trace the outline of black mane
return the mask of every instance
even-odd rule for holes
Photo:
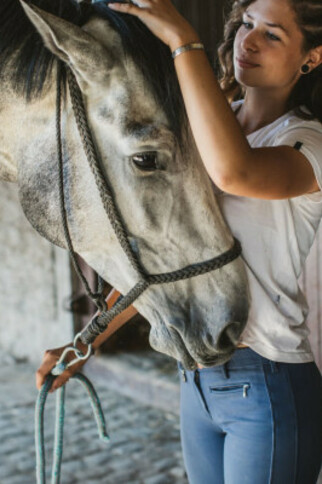
[[[151,87],[157,101],[164,109],[175,135],[180,139],[184,122],[184,107],[172,59],[168,47],[160,41],[135,17],[118,13],[109,9],[105,2],[100,2],[92,4],[82,3],[78,4],[76,0],[33,0],[32,3],[40,8],[64,19],[78,26],[84,25],[91,16],[95,15],[108,20],[111,26],[120,34],[126,54],[132,57]],[[10,65],[11,81],[17,91],[24,94],[28,100],[41,95],[46,79],[50,75],[53,65],[57,61],[55,57],[44,45],[40,36],[25,14],[18,0],[0,0],[0,64],[3,70],[9,60],[15,58],[15,66]]]

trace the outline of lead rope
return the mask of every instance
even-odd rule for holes
[[[130,245],[121,216],[114,202],[112,192],[98,162],[98,157],[88,124],[81,92],[75,78],[70,69],[66,70],[72,103],[78,129],[86,156],[95,179],[104,208],[119,242],[132,266],[140,278],[138,283],[108,311],[102,292],[93,293],[77,261],[69,230],[65,204],[64,183],[64,174],[61,127],[61,82],[62,64],[58,61],[57,78],[56,125],[57,146],[59,165],[59,194],[63,228],[70,255],[77,273],[84,285],[87,293],[102,312],[91,320],[83,331],[75,336],[73,347],[66,348],[56,366],[46,380],[39,393],[36,405],[36,422],[35,435],[37,462],[37,484],[45,484],[44,413],[44,408],[48,393],[56,375],[60,374],[68,367],[80,360],[87,359],[91,351],[91,344],[107,327],[110,321],[130,305],[151,285],[173,282],[197,276],[222,267],[237,258],[241,253],[241,247],[239,242],[236,238],[232,247],[224,253],[207,261],[190,265],[182,269],[162,274],[146,274]],[[59,484],[60,477],[63,443],[64,409],[65,391],[64,386],[57,391],[56,426],[52,476],[52,484]],[[93,387],[87,378],[80,374],[75,374],[74,378],[79,380],[88,391],[101,438],[105,441],[109,440],[105,427],[105,422],[98,397]],[[77,339],[88,345],[88,353],[84,356],[77,348]],[[75,352],[76,358],[67,364],[63,361],[69,351]],[[99,280],[100,286],[103,280]]]
[[[100,314],[94,317],[80,334],[81,341],[85,344],[91,344],[98,335],[104,332],[111,320],[133,303],[148,287],[152,285],[173,282],[197,276],[222,267],[237,258],[241,253],[241,247],[239,242],[236,238],[232,247],[224,253],[210,260],[190,265],[179,270],[162,274],[147,274],[133,251],[129,242],[122,218],[114,202],[112,191],[102,171],[97,151],[91,133],[81,92],[74,75],[71,70],[67,67],[67,77],[74,115],[82,144],[91,170],[95,179],[101,200],[110,223],[121,246],[129,261],[139,277],[138,283],[109,310],[105,310]]]
[[[73,347],[66,348],[51,373],[46,379],[38,394],[35,410],[35,438],[36,460],[36,474],[37,484],[46,484],[46,462],[44,438],[44,415],[45,405],[49,391],[56,377],[77,361],[88,358],[92,350],[89,344],[87,355],[84,355],[76,347],[78,336],[75,336]],[[98,291],[93,293],[77,261],[68,226],[66,210],[65,206],[63,160],[62,150],[61,127],[61,79],[62,65],[58,61],[57,74],[56,124],[57,147],[59,166],[59,199],[65,238],[67,243],[70,255],[76,271],[83,283],[86,291],[100,310],[106,309],[107,307],[103,294],[103,281],[99,276],[98,281]],[[60,482],[63,447],[63,437],[65,410],[65,384],[57,390],[56,399],[55,440],[54,439],[53,459],[51,479],[51,484],[59,484]],[[91,404],[98,429],[99,436],[105,443],[110,440],[106,430],[106,425],[99,398],[92,384],[89,379],[80,373],[77,373],[71,377],[80,382],[88,393]],[[71,351],[75,353],[76,358],[67,364],[64,361],[67,354]]]
[[[105,311],[107,308],[103,292],[103,280],[98,276],[98,287],[97,292],[94,293],[91,289],[88,282],[83,273],[77,260],[70,234],[67,218],[64,189],[64,177],[63,154],[62,146],[61,123],[61,98],[62,70],[63,66],[60,60],[58,62],[57,70],[56,95],[56,137],[59,172],[58,176],[59,182],[59,200],[61,216],[65,239],[67,244],[70,256],[75,270],[78,276],[81,280],[84,286],[86,292],[100,311]]]
[[[99,155],[95,146],[89,125],[87,119],[86,112],[81,92],[74,75],[69,67],[67,69],[67,76],[72,105],[78,130],[80,135],[81,140],[87,159],[98,189],[102,204],[107,215],[109,221],[120,244],[129,261],[133,268],[140,278],[144,280],[146,276],[145,272],[140,262],[134,253],[132,249],[125,229],[125,225],[121,215],[117,207],[114,202],[112,191],[107,180],[102,171],[99,160]]]
[[[101,200],[109,221],[119,242],[129,261],[138,276],[139,280],[133,288],[114,305],[112,309],[108,310],[102,293],[93,293],[77,262],[75,253],[69,231],[65,205],[64,188],[64,173],[62,147],[61,120],[61,72],[62,66],[60,62],[57,74],[57,107],[56,112],[57,146],[59,162],[59,171],[60,203],[64,232],[70,254],[76,270],[84,285],[87,293],[102,312],[93,318],[78,336],[84,344],[88,345],[92,343],[98,335],[104,332],[111,320],[129,306],[151,285],[173,282],[201,275],[222,267],[237,258],[241,253],[241,247],[239,241],[235,238],[233,246],[224,253],[207,261],[190,265],[176,271],[160,274],[147,274],[144,270],[136,255],[131,248],[122,218],[114,201],[112,191],[102,170],[99,158],[87,119],[82,93],[71,70],[67,66],[67,77],[72,106],[81,141],[91,170],[93,174]]]
[[[36,459],[36,472],[37,484],[46,484],[46,462],[44,438],[44,413],[46,400],[50,389],[56,377],[55,375],[51,374],[47,378],[38,395],[35,412],[35,437]],[[51,478],[51,484],[59,484],[61,476],[61,468],[63,448],[63,437],[65,410],[65,385],[58,389],[56,395],[55,441],[54,439],[53,460]],[[106,430],[106,425],[104,416],[99,398],[93,386],[86,376],[77,373],[71,377],[80,382],[87,392],[89,396],[90,401],[96,422],[100,439],[106,442],[111,441]]]

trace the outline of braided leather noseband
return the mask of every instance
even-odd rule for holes
[[[237,258],[241,253],[241,247],[239,241],[235,238],[233,247],[224,253],[209,260],[191,265],[175,271],[161,274],[147,274],[132,249],[120,214],[116,205],[108,182],[104,176],[100,167],[99,157],[93,141],[85,110],[81,91],[71,70],[67,67],[67,77],[74,115],[85,153],[96,183],[105,211],[117,238],[129,261],[139,277],[138,283],[109,310],[107,309],[102,289],[96,293],[92,292],[77,262],[68,227],[64,196],[64,178],[62,144],[61,121],[61,63],[59,63],[57,78],[56,123],[57,145],[60,172],[59,177],[60,205],[65,237],[67,242],[68,248],[77,273],[84,283],[87,294],[94,302],[102,313],[92,319],[80,334],[80,338],[83,343],[89,345],[106,329],[110,321],[130,305],[151,285],[173,282],[197,276],[220,268]]]

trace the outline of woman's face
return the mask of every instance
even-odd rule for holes
[[[234,64],[236,80],[245,87],[256,87],[276,90],[281,89],[289,93],[301,75],[300,69],[307,59],[307,55],[303,51],[303,36],[296,22],[295,14],[288,0],[255,0],[246,10],[243,15],[243,23],[237,32],[234,43]]]

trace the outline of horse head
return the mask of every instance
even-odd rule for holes
[[[218,209],[213,187],[202,164],[190,131],[168,49],[149,33],[137,19],[112,12],[103,4],[83,7],[89,15],[81,26],[54,14],[21,2],[26,13],[45,46],[55,57],[70,67],[81,90],[95,144],[99,152],[101,168],[112,189],[114,199],[122,218],[129,242],[146,273],[164,273],[207,260],[228,250],[233,244],[233,239]],[[239,258],[220,269],[182,281],[149,287],[133,305],[151,324],[150,341],[153,348],[179,359],[187,368],[194,368],[197,362],[207,366],[228,361],[246,324],[248,305],[246,277],[242,262]],[[10,130],[6,132],[6,151],[0,158],[0,176],[9,180],[18,180],[21,202],[27,217],[38,232],[57,245],[66,247],[59,210],[55,134],[55,77],[57,62],[52,60],[41,94],[27,100],[11,86],[10,70],[14,61],[8,65],[1,84],[8,87],[6,96],[1,95],[0,106],[10,122],[19,126],[19,140],[15,139]],[[137,275],[125,256],[103,208],[97,187],[83,151],[73,115],[69,95],[66,89],[62,122],[66,206],[69,228],[75,249],[95,271],[122,293],[126,293],[137,281]],[[58,3],[51,0],[38,2],[42,6]],[[69,4],[75,9],[75,2],[64,0],[65,4]]]

